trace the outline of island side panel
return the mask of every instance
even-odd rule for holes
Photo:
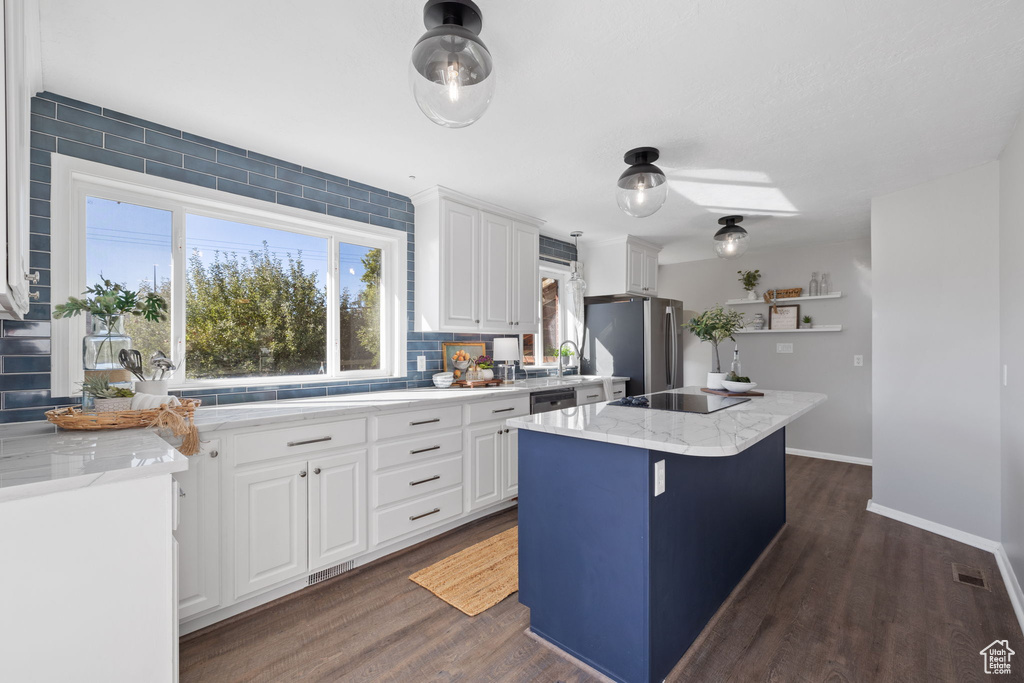
[[[662,680],[670,672],[719,607],[786,522],[785,429],[780,429],[737,455],[722,457],[696,457],[650,451],[651,472],[656,461],[666,460],[666,491],[652,498],[650,523],[651,581],[651,680]]]
[[[519,601],[531,608],[530,623],[532,631],[618,681],[645,681],[649,670],[648,607],[648,508],[650,495],[647,450],[525,430],[519,430]]]

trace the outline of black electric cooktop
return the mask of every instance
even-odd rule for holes
[[[650,409],[703,414],[709,414],[751,400],[750,398],[734,397],[726,397],[702,394],[668,393],[658,393],[645,397],[648,404],[627,403],[632,399],[625,399],[619,402],[614,402],[613,405],[625,405]]]

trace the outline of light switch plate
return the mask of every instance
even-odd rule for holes
[[[662,460],[655,463],[654,468],[654,495],[657,496],[663,494],[666,488],[665,469],[665,460]]]
[[[856,367],[860,367],[864,365],[863,355],[859,355],[854,355],[853,360],[853,365]]]
[[[426,371],[426,355],[418,355],[417,358],[417,371]]]
[[[777,353],[793,353],[793,343],[777,343],[776,350]]]

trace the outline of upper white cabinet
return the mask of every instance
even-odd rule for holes
[[[656,296],[658,292],[658,255],[661,247],[632,236],[582,247],[580,259],[584,265],[584,275],[588,284],[587,291],[588,296],[631,294],[646,296]]]
[[[516,333],[533,331],[539,323],[538,289],[539,283],[539,220],[470,198],[445,188],[437,187],[412,197],[416,210],[415,256],[416,331],[436,332]]]
[[[0,184],[5,202],[6,229],[0,231],[0,248],[0,318],[22,319],[29,309],[30,297],[29,285],[39,276],[29,272],[30,99],[41,88],[41,69],[38,51],[38,8],[34,0],[4,0],[4,29],[2,33],[6,88],[0,90],[3,100],[0,111],[4,124],[5,163],[0,166],[2,177]]]

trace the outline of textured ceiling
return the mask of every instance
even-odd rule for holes
[[[997,158],[1024,104],[1024,1],[966,0],[686,0],[477,1],[485,16],[482,36],[494,56],[498,79],[496,97],[479,123],[454,131],[429,123],[411,99],[406,64],[422,26],[422,0],[284,2],[276,0],[178,0],[172,4],[131,0],[40,0],[45,88],[57,92],[407,194],[440,184],[544,219],[552,236],[583,229],[585,242],[630,233],[664,245],[662,263],[713,257],[710,239],[722,214],[745,213],[753,249],[812,241],[839,241],[869,234],[869,199]],[[672,187],[664,209],[649,218],[633,219],[618,211],[613,194],[626,149],[644,145],[658,146]]]

